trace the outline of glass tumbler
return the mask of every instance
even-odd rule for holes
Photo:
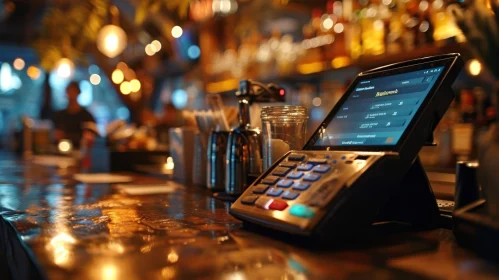
[[[307,121],[308,119],[308,108],[301,106],[267,106],[262,108],[261,112],[262,130],[262,135],[263,169],[266,170],[277,160],[290,150],[298,150],[302,149],[305,143]]]

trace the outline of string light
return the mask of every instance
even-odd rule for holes
[[[123,82],[124,78],[124,76],[123,72],[119,69],[115,69],[112,74],[111,78],[112,80],[115,84],[119,84]]]
[[[41,73],[40,69],[35,66],[29,66],[27,70],[27,75],[33,80],[35,80],[39,78],[41,74]]]
[[[174,26],[171,31],[172,36],[175,38],[179,38],[181,37],[183,33],[183,29],[179,26]]]
[[[312,103],[314,106],[319,107],[322,103],[322,102],[321,98],[317,97],[315,97],[314,99],[313,97]]]
[[[334,21],[329,17],[327,17],[322,23],[323,28],[327,30],[331,29],[333,27],[334,23]]]
[[[419,10],[422,11],[426,11],[428,9],[429,5],[428,1],[423,0],[423,2],[422,0],[419,4]]]
[[[420,25],[419,27],[419,31],[422,32],[426,32],[428,31],[430,26],[428,21],[423,21]]]
[[[131,86],[129,82],[128,81],[124,81],[120,86],[120,90],[122,94],[126,95],[130,94],[131,90]]]
[[[161,50],[162,46],[162,44],[157,40],[155,40],[151,42],[151,46],[154,47],[154,48],[156,51],[157,52]]]
[[[71,151],[72,147],[72,145],[70,141],[68,140],[61,140],[58,145],[58,147],[59,151],[63,153],[67,153],[67,152]]]
[[[17,70],[22,70],[25,66],[25,62],[24,60],[20,58],[16,58],[13,62],[13,67]]]
[[[152,56],[156,53],[155,52],[152,47],[151,44],[147,44],[145,48],[145,52],[148,56]]]
[[[100,75],[96,74],[92,74],[89,79],[90,81],[93,85],[97,85],[100,84],[101,80],[101,79]]]
[[[131,91],[134,92],[138,92],[141,88],[141,84],[139,80],[135,79],[134,79],[130,81]]]
[[[236,12],[238,8],[238,3],[234,0],[213,0],[212,5],[212,9],[214,13],[228,14]]]
[[[56,67],[56,72],[58,76],[64,79],[67,79],[73,76],[74,72],[74,64],[70,59],[66,58],[63,58],[59,60]]]
[[[468,67],[468,71],[472,76],[476,76],[480,74],[482,70],[482,66],[480,62],[478,60],[474,59],[470,61],[469,60]]]
[[[334,31],[337,33],[342,33],[344,30],[344,25],[341,23],[339,23],[334,26]]]

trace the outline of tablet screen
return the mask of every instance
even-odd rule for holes
[[[315,143],[314,146],[393,146],[397,144],[424,100],[430,92],[436,81],[443,72],[444,66],[440,66],[404,73],[374,78],[360,77],[350,94]]]

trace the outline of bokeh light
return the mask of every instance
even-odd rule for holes
[[[476,76],[480,74],[482,70],[482,66],[480,62],[478,60],[474,59],[470,61],[469,60],[468,67],[468,71],[472,76]]]
[[[130,94],[131,90],[131,86],[129,82],[128,81],[124,81],[120,86],[120,90],[122,94],[126,95]]]
[[[130,81],[131,91],[134,92],[138,92],[141,88],[141,84],[139,80],[135,79],[134,79]]]
[[[101,80],[101,79],[100,75],[96,74],[92,74],[89,79],[90,81],[93,85],[97,85],[100,84]]]
[[[115,84],[119,84],[123,82],[124,78],[124,75],[122,71],[118,69],[115,69],[112,74],[111,78],[112,80]]]
[[[162,46],[162,44],[157,40],[155,40],[151,42],[151,46],[154,47],[154,48],[156,51],[157,52],[161,50]]]
[[[15,68],[13,69],[20,70],[24,69],[25,65],[25,61],[24,60],[20,58],[16,58],[13,62],[13,66]]]
[[[156,53],[153,48],[151,44],[147,44],[149,45],[146,45],[145,49],[145,53],[149,56],[153,56]]]
[[[194,60],[195,59],[199,58],[201,52],[199,47],[197,45],[193,45],[188,48],[187,53],[189,58]]]
[[[35,66],[29,66],[27,70],[27,74],[31,79],[35,80],[39,78],[41,74],[41,70]]]
[[[56,66],[56,72],[58,76],[64,79],[68,79],[72,77],[74,73],[74,64],[70,59],[66,58],[61,58],[58,62]]]
[[[176,89],[172,94],[172,102],[175,107],[179,109],[185,108],[187,105],[188,101],[188,97],[186,91],[182,89]]]
[[[175,38],[179,38],[181,37],[183,33],[183,29],[179,26],[174,26],[171,31],[172,36]]]
[[[114,25],[105,25],[99,32],[97,36],[97,48],[104,54],[109,58],[113,58],[120,54],[126,48],[127,42],[127,36],[125,32],[121,27]]]

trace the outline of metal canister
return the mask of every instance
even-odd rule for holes
[[[478,180],[477,170],[479,166],[478,162],[470,161],[458,161],[456,167],[456,178],[455,201],[455,210],[462,207],[479,199],[480,195],[480,191],[479,187]]]
[[[208,140],[207,151],[207,174],[206,178],[207,182],[207,188],[214,191],[223,191],[225,188],[226,157],[226,153],[228,137],[230,132],[228,131],[212,131],[209,136]]]

